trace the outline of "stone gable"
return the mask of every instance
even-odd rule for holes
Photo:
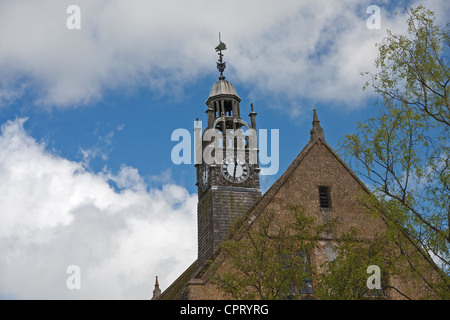
[[[320,238],[318,247],[310,254],[310,262],[316,273],[326,272],[319,267],[325,262],[334,260],[335,248],[339,245],[335,239],[355,226],[363,235],[358,240],[369,240],[384,230],[386,226],[382,216],[368,215],[361,199],[362,195],[371,194],[368,189],[339,157],[325,141],[323,131],[320,126],[314,110],[313,130],[311,130],[311,140],[295,159],[283,174],[261,198],[246,199],[246,192],[235,192],[228,195],[221,193],[219,197],[210,191],[204,196],[211,197],[210,201],[200,204],[208,207],[202,208],[204,212],[212,211],[212,203],[222,210],[228,210],[234,206],[238,206],[246,212],[238,221],[240,221],[226,237],[239,241],[245,234],[247,228],[252,229],[256,221],[270,212],[276,212],[277,223],[288,223],[289,211],[292,206],[298,206],[307,216],[314,217],[318,223],[333,219],[338,222],[332,234],[325,234]],[[218,244],[205,236],[199,228],[199,242],[210,243],[210,261],[206,263],[197,261],[157,299],[193,299],[198,300],[231,299],[212,282],[214,275],[233,271],[233,266]],[[390,282],[414,299],[422,298],[426,292],[422,282],[416,279],[395,277],[390,278]],[[420,256],[420,250],[412,242],[406,249],[406,253]],[[386,293],[386,299],[402,299],[406,297],[393,290]],[[214,221],[203,221],[202,224],[206,229],[209,225],[215,231]],[[432,266],[433,262],[424,258],[418,263]],[[220,222],[217,218],[218,223],[229,228],[233,221]],[[317,287],[317,282],[313,278],[313,285]],[[200,214],[198,219],[206,219]],[[214,214],[208,214],[211,220]],[[399,265],[399,269],[407,267]],[[221,238],[226,238],[224,233]]]

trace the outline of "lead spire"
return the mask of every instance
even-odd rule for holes
[[[219,44],[215,49],[219,56],[219,59],[217,63],[217,69],[218,69],[220,73],[220,77],[219,78],[220,80],[224,80],[225,78],[223,75],[223,73],[226,68],[226,64],[227,63],[223,62],[223,56],[222,52],[223,50],[227,50],[226,44],[223,42],[221,40],[220,31],[219,33]]]

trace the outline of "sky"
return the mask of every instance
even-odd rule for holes
[[[262,191],[266,191],[281,175],[309,140],[313,111],[316,107],[328,144],[337,151],[344,135],[354,133],[358,122],[373,116],[377,96],[369,90],[361,90],[367,78],[360,74],[366,71],[375,72],[376,44],[384,38],[388,29],[396,33],[406,33],[406,17],[403,1],[381,1],[227,0],[163,0],[0,0],[0,299],[151,299],[156,275],[162,290],[168,287],[197,257],[197,191],[194,164],[175,164],[170,154],[177,143],[170,138],[176,129],[193,130],[195,118],[206,123],[206,101],[212,86],[218,79],[216,46],[219,32],[228,49],[223,52],[227,67],[224,76],[233,84],[242,100],[240,106],[244,120],[249,121],[250,103],[254,103],[258,129],[279,130],[279,168],[275,174],[261,177]],[[420,1],[435,12],[437,24],[448,23],[450,3],[446,0]],[[380,29],[368,28],[368,21],[374,12],[366,10],[373,4],[380,8]],[[74,28],[74,11],[68,10],[70,4],[79,7],[79,28]],[[78,266],[76,280],[69,266]]]

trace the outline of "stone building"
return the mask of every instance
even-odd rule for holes
[[[368,240],[384,228],[382,219],[370,218],[358,198],[363,193],[371,193],[367,188],[326,142],[324,131],[320,125],[317,113],[314,108],[310,140],[287,169],[265,194],[261,194],[259,179],[260,170],[258,166],[256,147],[250,142],[249,136],[244,138],[243,150],[240,154],[235,150],[239,147],[238,138],[228,139],[224,137],[216,150],[223,150],[222,163],[196,164],[198,192],[198,258],[161,294],[158,283],[152,299],[170,300],[177,299],[230,299],[229,295],[220,290],[212,280],[214,275],[233,267],[226,254],[221,251],[220,246],[227,234],[233,221],[240,221],[241,225],[236,228],[251,228],[255,221],[272,211],[276,211],[278,217],[281,221],[292,205],[301,207],[307,215],[324,222],[334,218],[338,223],[335,234],[321,238],[319,248],[309,253],[309,260],[313,267],[333,259],[337,238],[352,227],[357,227]],[[218,49],[220,57],[218,67],[221,74],[218,81],[214,84],[206,101],[208,125],[204,132],[215,129],[215,133],[224,134],[228,131],[235,132],[239,129],[249,132],[256,129],[256,114],[251,107],[250,125],[241,118],[240,99],[233,85],[224,78],[223,73],[226,64],[222,62],[222,51]],[[398,282],[398,287],[411,298],[420,298],[423,293],[420,285],[404,279],[390,279]],[[405,298],[397,292],[386,290],[385,299],[400,299]],[[204,138],[201,152],[204,156],[211,140]],[[317,286],[314,278],[311,287]],[[256,153],[256,161],[251,161]],[[235,153],[225,152],[234,149]]]

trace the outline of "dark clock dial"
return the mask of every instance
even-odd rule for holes
[[[229,157],[225,158],[222,164],[222,173],[225,178],[229,181],[235,183],[242,183],[248,178],[249,174],[249,169],[247,163],[243,160],[236,157]]]

